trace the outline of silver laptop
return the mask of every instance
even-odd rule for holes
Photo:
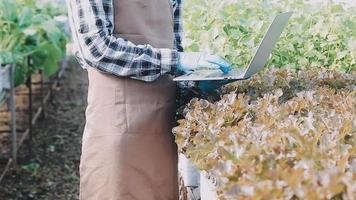
[[[250,78],[253,75],[261,71],[265,66],[272,51],[280,37],[290,18],[293,12],[286,12],[276,16],[269,28],[260,45],[250,63],[247,69],[242,69],[236,68],[232,69],[229,73],[225,74],[219,69],[212,69],[196,70],[190,73],[174,78],[174,81],[191,81],[214,80],[242,80]]]

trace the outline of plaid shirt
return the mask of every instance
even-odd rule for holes
[[[72,36],[74,44],[74,49],[77,59],[83,68],[93,67],[103,72],[119,76],[124,76],[148,82],[153,81],[165,73],[174,72],[178,59],[178,52],[183,50],[181,43],[182,23],[181,14],[182,0],[171,0],[174,10],[174,23],[175,45],[175,49],[155,48],[149,45],[136,45],[121,38],[117,38],[112,35],[114,28],[113,0],[67,0],[69,20],[72,32]]]

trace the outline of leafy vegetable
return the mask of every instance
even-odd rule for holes
[[[355,7],[344,7],[331,1],[323,1],[317,4],[311,4],[307,1],[299,0],[279,0],[271,1],[261,0],[227,0],[223,1],[219,0],[191,0],[185,2],[184,16],[185,20],[185,45],[187,50],[196,51],[207,51],[221,54],[231,61],[237,67],[244,67],[248,64],[267,29],[272,20],[278,13],[292,10],[295,12],[281,39],[274,50],[272,58],[267,65],[279,68],[292,68],[296,69],[307,68],[316,68],[323,67],[340,70],[346,72],[350,72],[356,69],[356,22]]]
[[[179,125],[173,129],[180,152],[186,155],[200,170],[204,170],[217,180],[217,196],[223,200],[250,199],[308,199],[312,200],[327,199],[336,199],[353,200],[356,195],[356,77],[355,71],[356,63],[356,18],[354,7],[344,7],[331,1],[324,1],[314,5],[302,0],[278,0],[274,1],[258,0],[243,1],[237,0],[193,0],[185,2],[185,31],[186,35],[185,46],[188,51],[204,51],[221,54],[231,61],[236,67],[246,67],[276,13],[292,10],[296,12],[274,51],[268,64],[269,68],[249,80],[236,82],[226,86],[220,90],[221,98],[217,100],[213,95],[203,98],[194,98],[183,110],[183,119],[178,121]]]
[[[179,120],[179,126],[174,129],[179,150],[192,160],[201,170],[205,170],[217,180],[219,199],[316,199],[353,199],[356,195],[356,92],[356,74],[345,74],[321,68],[297,72],[286,69],[274,69],[246,81],[233,83],[224,88],[221,100],[214,103],[201,99],[194,99],[189,103],[184,112],[185,119]]]
[[[60,28],[64,25],[54,20],[55,17],[65,13],[60,12],[50,2],[41,4],[34,0],[1,0],[0,5],[0,64],[16,63],[15,77],[17,85],[23,82],[29,74],[33,73],[39,70],[43,70],[45,75],[49,76],[55,73],[58,68],[58,63],[65,55],[65,47],[68,37]]]

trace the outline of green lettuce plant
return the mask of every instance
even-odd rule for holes
[[[355,8],[344,7],[331,1],[324,1],[319,4],[308,4],[300,0],[192,0],[185,2],[185,49],[193,51],[203,51],[221,54],[231,61],[236,67],[245,67],[248,63],[266,31],[272,19],[277,13],[291,10],[295,12],[291,20],[268,63],[269,68],[248,80],[235,82],[225,86],[219,92],[221,99],[212,99],[210,94],[202,99],[195,98],[181,111],[184,118],[178,121],[178,126],[173,129],[179,151],[191,160],[199,169],[204,171],[216,181],[216,193],[219,200],[304,199],[312,200],[327,199],[334,200],[338,199],[350,200],[356,197],[356,100],[355,96],[356,80],[356,21]]]
[[[36,72],[41,69],[47,77],[55,73],[58,69],[58,63],[65,55],[65,45],[69,37],[62,31],[63,24],[53,19],[53,18],[62,14],[49,3],[45,4],[40,4],[33,0],[2,0],[0,4],[0,63],[3,64],[14,63],[16,67],[15,74],[16,85],[22,83],[28,75]]]
[[[276,0],[272,1],[262,0],[192,0],[185,2],[184,16],[185,20],[185,46],[187,50],[198,51],[205,51],[218,53],[230,60],[236,67],[245,67],[249,62],[273,18],[278,13],[292,10],[295,12],[289,24],[273,52],[272,59],[268,62],[268,66],[272,66],[280,68],[292,68],[296,69],[325,67],[340,70],[344,72],[350,72],[356,69],[356,22],[355,7],[345,7],[332,1],[324,1],[318,4],[310,4],[302,0]]]

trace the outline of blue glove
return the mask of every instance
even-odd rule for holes
[[[200,92],[203,93],[208,93],[213,91],[225,85],[234,81],[235,80],[222,80],[220,81],[201,81],[197,82],[197,86]]]
[[[231,64],[220,56],[206,54],[199,52],[190,52],[186,53],[184,52],[180,52],[179,55],[179,63],[177,66],[177,70],[181,72],[188,73],[195,70],[204,69],[219,69],[224,72],[223,73],[227,74],[231,69]]]

